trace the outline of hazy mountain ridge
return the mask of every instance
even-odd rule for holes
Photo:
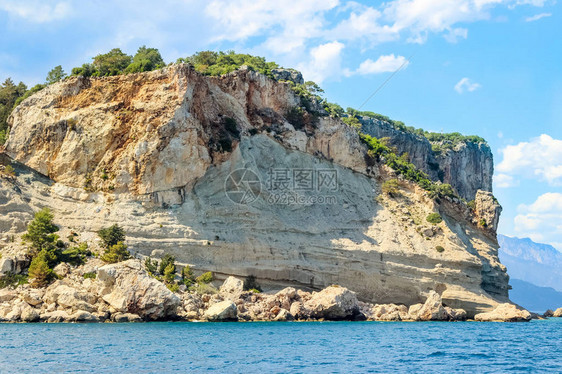
[[[514,237],[510,237],[499,234],[498,241],[500,246],[499,253],[500,260],[508,269],[508,273],[512,279],[518,279],[543,287],[551,287],[558,291],[562,291],[562,253],[555,249],[552,245],[537,243],[528,238],[521,239]]]

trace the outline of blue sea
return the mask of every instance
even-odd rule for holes
[[[0,373],[53,373],[72,372],[127,373],[213,372],[224,373],[288,373],[449,372],[495,373],[500,372],[562,372],[562,318],[526,323],[477,323],[473,322],[451,323],[314,322],[309,323],[165,323],[109,324],[0,324]]]

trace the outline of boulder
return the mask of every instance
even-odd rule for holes
[[[27,303],[32,306],[36,306],[42,303],[42,299],[45,293],[44,289],[30,289],[23,291],[20,295],[20,297]]]
[[[5,288],[4,289],[0,289],[0,303],[7,302],[11,301],[12,300],[18,296],[17,292],[14,290],[12,290]]]
[[[205,318],[209,321],[233,321],[237,320],[237,307],[233,302],[226,300],[212,305],[204,314]]]
[[[13,272],[14,265],[14,261],[10,258],[0,258],[0,276],[4,275],[8,273]]]
[[[22,308],[20,319],[24,322],[36,322],[40,320],[40,316],[37,310],[29,306],[27,307]]]
[[[58,310],[56,311],[51,312],[47,312],[45,313],[40,315],[40,319],[46,322],[50,323],[54,323],[67,322],[69,319],[69,314],[65,311]]]
[[[508,303],[504,303],[497,306],[493,311],[484,313],[476,314],[474,318],[476,321],[489,322],[523,322],[531,320],[532,316],[530,312],[524,309],[519,309],[516,305]]]
[[[64,277],[71,273],[71,269],[69,265],[69,264],[63,262],[59,264],[53,269],[54,273],[60,276]]]
[[[137,322],[141,322],[143,321],[141,317],[139,315],[131,313],[117,313],[112,316],[112,320],[115,322],[120,323]]]
[[[423,304],[419,303],[417,304],[411,305],[409,308],[408,313],[411,320],[415,320],[417,317],[418,312],[420,311],[423,306]]]
[[[69,316],[69,320],[75,322],[99,322],[99,318],[93,314],[86,311],[80,310],[78,311],[77,311],[73,314]]]
[[[66,309],[94,311],[96,309],[91,305],[96,303],[97,297],[89,292],[82,290],[78,290],[59,281],[48,287],[43,300],[49,304],[54,303]]]
[[[235,295],[238,295],[244,291],[244,283],[242,280],[232,276],[229,276],[224,282],[220,288],[220,292],[223,293]]]
[[[311,299],[305,303],[305,308],[311,310],[311,317],[319,319],[336,320],[351,319],[359,314],[359,309],[358,300],[355,293],[343,287],[335,286],[330,286],[323,290],[312,295]]]
[[[99,286],[97,290],[99,295],[106,302],[118,312],[123,313],[131,313],[138,314],[143,320],[155,320],[168,319],[177,317],[177,310],[182,301],[162,283],[148,275],[148,273],[144,270],[140,260],[134,259],[119,263],[106,265],[98,269],[98,274],[96,282]]]
[[[544,318],[549,318],[554,316],[554,312],[552,310],[548,309],[543,315]]]
[[[555,312],[554,310],[553,317],[562,317],[562,307],[557,309],[556,310]]]
[[[304,320],[310,318],[310,310],[307,309],[302,302],[298,301],[293,303],[292,303],[289,310],[290,314],[294,316],[295,320],[296,319]]]
[[[278,313],[276,317],[275,316],[274,321],[292,321],[294,318],[290,312],[285,309],[281,309]]]
[[[428,296],[425,302],[415,317],[416,320],[423,321],[443,321],[448,319],[448,315],[446,310],[443,306],[441,297],[438,293],[434,291],[430,291]]]
[[[445,307],[446,313],[447,311],[448,319],[451,321],[465,321],[467,318],[467,313],[465,310],[461,309],[454,309],[449,307]]]

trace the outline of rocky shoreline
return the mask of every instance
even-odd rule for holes
[[[99,259],[91,258],[84,265],[72,267],[65,263],[59,265],[56,271],[60,279],[45,288],[33,288],[28,284],[0,290],[0,322],[129,322],[154,321],[329,321],[346,320],[355,321],[467,321],[467,313],[461,309],[453,309],[443,305],[441,296],[432,290],[427,296],[425,303],[408,306],[391,304],[372,304],[359,301],[355,293],[346,288],[334,285],[317,292],[309,292],[289,287],[276,292],[244,291],[243,279],[228,277],[218,289],[211,286],[202,291],[182,287],[174,293],[147,272],[140,259],[132,259],[119,263],[106,265]],[[534,316],[529,312],[507,303],[500,305],[492,312],[476,314],[474,321],[530,321]],[[562,317],[562,307],[549,315]]]

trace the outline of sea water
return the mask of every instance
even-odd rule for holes
[[[68,324],[0,324],[0,373],[48,373],[71,372],[126,373],[212,372],[225,373],[293,373],[434,372],[562,372],[562,318],[524,323],[428,322],[422,323],[390,322],[194,323]]]

